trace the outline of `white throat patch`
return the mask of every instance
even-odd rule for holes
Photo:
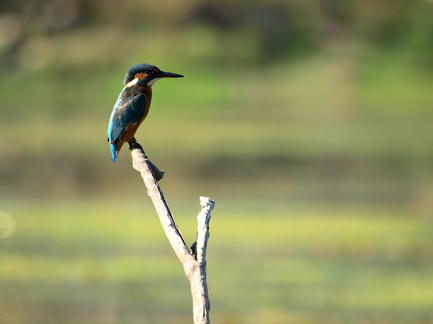
[[[155,83],[157,81],[161,79],[162,78],[156,78],[147,83],[148,86],[152,87]]]

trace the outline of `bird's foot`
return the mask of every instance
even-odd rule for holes
[[[138,143],[134,137],[133,137],[131,141],[127,142],[129,143],[129,149],[132,150],[135,148],[141,149],[143,150],[142,146]]]

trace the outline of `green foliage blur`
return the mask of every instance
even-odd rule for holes
[[[187,241],[193,243],[200,195],[216,199],[208,251],[208,279],[213,323],[383,323],[433,323],[433,146],[433,2],[429,0],[360,1],[338,0],[235,1],[195,0],[128,1],[112,0],[2,0],[0,10],[0,323],[191,323],[191,303],[188,283],[165,237],[138,173],[132,169],[128,147],[124,147],[113,165],[107,139],[108,118],[123,85],[124,72],[132,65],[144,61],[170,72],[183,74],[186,78],[159,81],[153,88],[152,110],[135,136],[152,161],[167,172],[160,185]]]

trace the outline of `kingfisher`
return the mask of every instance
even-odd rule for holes
[[[115,162],[118,154],[123,144],[127,141],[131,148],[136,142],[134,136],[139,126],[147,116],[149,112],[152,96],[152,86],[159,80],[163,78],[178,78],[183,77],[183,75],[162,71],[154,65],[143,63],[133,65],[127,70],[124,82],[124,87],[118,98],[111,115],[108,128],[108,141],[110,142],[112,157],[112,161]]]

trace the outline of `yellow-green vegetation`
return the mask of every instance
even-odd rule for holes
[[[298,323],[346,323],[361,318],[371,323],[379,323],[384,320],[394,323],[409,323],[431,318],[433,303],[433,277],[428,265],[433,254],[432,229],[428,220],[411,217],[408,213],[383,210],[382,212],[337,210],[324,212],[318,210],[272,211],[268,214],[257,211],[255,207],[246,205],[244,209],[229,211],[223,200],[213,214],[208,253],[208,282],[211,295],[213,320],[222,323],[284,323],[289,320]],[[149,202],[130,202],[127,207],[102,200],[94,200],[78,205],[74,203],[35,204],[10,209],[17,228],[11,237],[1,240],[0,275],[2,316],[3,323],[26,323],[31,319],[40,323],[76,323],[77,318],[94,323],[105,322],[107,315],[116,323],[144,322],[187,323],[190,309],[189,287],[181,266],[166,239],[157,216]],[[181,205],[174,203],[174,208],[181,211],[175,215],[188,242],[194,241],[195,216],[187,213]]]

